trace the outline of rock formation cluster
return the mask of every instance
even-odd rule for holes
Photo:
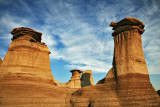
[[[112,22],[110,25],[114,31],[112,35],[114,39],[114,51],[112,67],[108,72],[105,78],[99,81],[98,84],[94,85],[93,78],[91,70],[83,71],[77,69],[71,70],[72,76],[70,80],[66,83],[61,83],[54,79],[51,73],[49,56],[50,52],[48,48],[45,44],[41,42],[42,33],[33,30],[29,28],[22,27],[13,29],[10,34],[13,34],[12,42],[9,47],[8,51],[3,61],[0,58],[0,107],[14,107],[12,106],[21,107],[45,107],[98,107],[102,107],[115,106],[119,107],[138,106],[160,106],[160,98],[150,82],[146,63],[144,55],[142,46],[141,35],[144,31],[144,24],[140,21],[132,17],[128,17],[116,23]]]
[[[80,88],[88,86],[92,86],[95,85],[93,80],[92,71],[90,70],[83,71],[78,69],[74,69],[70,71],[72,73],[72,77],[71,78],[68,82],[64,83],[60,83],[60,82],[54,79],[54,81],[58,87],[62,87],[75,88]]]

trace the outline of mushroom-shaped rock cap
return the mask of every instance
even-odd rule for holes
[[[19,27],[21,28],[16,28],[11,31],[11,33],[13,36],[12,40],[18,39],[17,38],[25,35],[30,36],[36,40],[36,42],[41,42],[41,37],[42,33],[40,32],[38,32],[32,29],[25,27]]]
[[[74,69],[69,71],[71,72],[71,73],[76,71],[80,73],[84,72],[78,69]]]
[[[144,31],[144,26],[145,26],[142,22],[135,18],[131,17],[127,17],[122,20],[116,23],[115,22],[111,22],[110,26],[114,28],[112,29],[116,31],[114,32],[113,33],[112,35],[114,36],[123,31],[131,29],[138,29],[138,31],[142,34]]]

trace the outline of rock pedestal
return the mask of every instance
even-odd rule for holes
[[[1,65],[1,71],[0,73],[3,74],[1,78],[10,83],[16,84],[20,82],[28,84],[27,82],[34,84],[46,84],[48,83],[54,85],[53,77],[52,76],[50,66],[50,61],[49,56],[50,52],[47,46],[43,43],[41,43],[41,33],[28,28],[27,28],[21,27],[23,28],[16,28],[11,31],[12,35],[13,33],[12,43],[11,43],[7,53]],[[5,84],[4,80],[3,83],[4,84]]]
[[[71,88],[81,88],[81,82],[80,78],[82,71],[77,69],[72,70],[70,71],[72,74],[72,76],[70,80],[68,80],[70,81],[65,84]]]
[[[113,27],[114,32],[113,32],[112,36],[114,37],[114,47],[113,66],[110,70],[107,75],[103,80],[99,81],[100,84],[97,85],[92,87],[86,87],[78,90],[70,96],[71,98],[71,105],[76,107],[77,106],[101,107],[114,106],[126,106],[124,107],[133,106],[160,106],[160,99],[155,90],[150,82],[147,67],[144,56],[142,46],[141,35],[144,31],[144,24],[138,20],[134,18],[130,17],[124,19],[117,23],[113,22],[112,22],[110,26]]]
[[[56,107],[60,106],[64,106],[65,102],[66,92],[67,89],[60,89],[57,87],[55,87],[55,82],[54,84],[52,73],[51,75],[50,63],[49,54],[50,52],[47,46],[43,43],[41,43],[41,33],[28,28],[21,27],[23,28],[17,28],[11,31],[13,35],[12,43],[11,43],[7,53],[1,65],[0,70],[0,107],[14,107],[12,106],[21,107],[42,107],[47,106],[45,107],[52,106]]]

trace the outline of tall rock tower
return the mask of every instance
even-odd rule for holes
[[[112,69],[109,72],[106,77],[106,81],[104,82],[109,82],[109,79],[114,78],[114,79],[116,83],[116,91],[118,96],[120,100],[120,104],[124,106],[134,105],[137,106],[142,104],[148,106],[157,106],[159,99],[155,90],[152,86],[151,82],[150,84],[149,76],[145,59],[142,47],[141,34],[143,34],[144,30],[144,24],[140,21],[135,18],[129,17],[128,17],[116,23],[112,22],[109,26],[113,27],[114,33],[113,31],[112,35],[114,38],[114,48],[113,65]]]
[[[126,18],[117,23],[112,22],[110,26],[113,27],[114,33],[113,31],[112,35],[114,38],[114,51],[113,62],[113,66],[114,74],[118,76],[122,76],[123,75],[132,73],[137,74],[135,73],[141,74],[144,76],[148,76],[148,72],[147,67],[145,60],[143,51],[142,47],[141,34],[144,32],[143,27],[144,29],[144,24],[138,20],[134,18],[129,17],[127,18]]]
[[[90,87],[83,88],[77,91],[70,96],[68,97],[71,97],[71,105],[76,107],[77,106],[102,107],[115,106],[119,107],[140,106],[160,106],[160,98],[157,94],[155,89],[153,88],[151,82],[150,84],[149,76],[146,64],[142,47],[141,35],[144,31],[144,24],[140,21],[135,18],[129,17],[128,17],[117,23],[113,22],[109,26],[113,27],[114,33],[113,31],[112,35],[114,38],[114,49],[113,62],[113,66],[109,71],[106,77],[100,81],[99,81],[97,85]],[[82,99],[84,103],[79,103]]]

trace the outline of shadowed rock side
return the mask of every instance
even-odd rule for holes
[[[157,93],[160,97],[160,90],[158,90]]]
[[[127,106],[125,107],[132,106],[160,106],[160,99],[156,92],[157,91],[153,88],[151,82],[150,84],[149,76],[145,60],[142,47],[141,35],[144,31],[144,24],[138,20],[134,18],[128,17],[117,23],[113,22],[111,23],[111,27],[112,25],[114,31],[112,35],[114,38],[114,47],[113,66],[109,71],[106,77],[97,83],[100,83],[92,87],[85,87],[81,89],[78,90],[71,95],[70,95],[66,98],[71,100],[66,101],[69,103],[65,106],[84,107],[82,106],[87,107],[87,106],[92,107],[98,107],[119,106]]]
[[[91,70],[87,70],[82,72],[81,81],[81,87],[91,86],[95,85],[93,79],[92,71]]]
[[[50,52],[48,48],[45,44],[40,42],[41,40],[41,33],[35,31],[31,29],[22,27],[23,28],[17,28],[11,31],[13,35],[12,43],[11,43],[7,53],[1,65],[0,70],[0,106],[3,107],[10,107],[17,106],[21,107],[24,106],[28,107],[29,106],[36,107],[47,106],[53,106],[55,107],[60,106],[64,106],[65,102],[65,100],[66,94],[76,90],[72,89],[64,88],[60,88],[56,87],[54,81],[53,77],[51,73],[49,55]]]

